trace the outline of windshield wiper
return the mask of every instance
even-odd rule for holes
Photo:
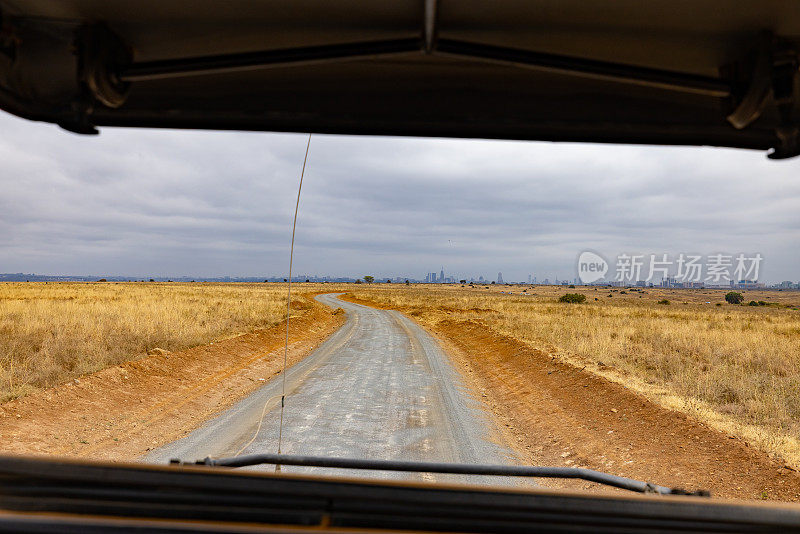
[[[171,460],[170,464],[185,465],[202,465],[234,468],[266,464],[383,471],[416,472],[469,475],[510,476],[540,478],[580,479],[635,492],[668,495],[683,495],[710,496],[709,491],[701,490],[692,492],[677,488],[671,488],[584,468],[531,466],[466,464],[380,460],[274,454],[254,454],[228,458],[207,458],[193,462],[184,462],[178,459]]]

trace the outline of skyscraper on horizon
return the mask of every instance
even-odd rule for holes
[[[498,272],[497,281],[498,284],[500,284],[504,283],[502,275],[502,272]]]

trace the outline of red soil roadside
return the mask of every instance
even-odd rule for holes
[[[41,454],[121,461],[134,459],[151,449],[182,437],[211,417],[258,388],[267,379],[279,373],[282,368],[285,322],[271,328],[174,353],[157,354],[109,368],[58,387],[40,391],[0,405],[0,453],[23,454]],[[292,311],[300,314],[290,321],[289,365],[305,357],[340,326],[344,319],[322,304],[315,303]]]

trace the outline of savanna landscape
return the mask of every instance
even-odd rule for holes
[[[0,400],[10,400],[38,388],[54,386],[67,380],[142,356],[153,351],[175,351],[275,325],[286,317],[286,291],[274,286],[245,285],[152,283],[100,283],[5,283],[0,286],[0,352],[3,358],[0,370]]]
[[[800,293],[789,291],[745,291],[743,304],[728,304],[724,290],[455,284],[308,284],[293,285],[289,364],[300,361],[343,324],[342,311],[324,306],[312,298],[319,293],[343,293],[343,300],[402,312],[435,336],[449,354],[471,393],[501,424],[496,440],[512,444],[529,463],[589,467],[628,476],[708,489],[721,496],[786,500],[800,500],[800,441],[796,438],[800,416]],[[0,395],[0,447],[4,452],[50,454],[118,460],[129,459],[185,434],[281,372],[286,305],[286,284],[112,283],[0,283]],[[585,296],[573,302],[560,302],[565,293]]]
[[[744,437],[764,450],[781,456],[797,468],[800,462],[800,373],[800,292],[745,291],[743,305],[732,305],[725,301],[726,290],[597,287],[517,286],[427,286],[399,289],[381,285],[352,291],[354,298],[405,311],[432,329],[446,329],[455,325],[477,325],[563,361],[619,383],[671,409],[683,411],[718,428]],[[584,303],[569,305],[558,301],[565,294],[585,295]],[[750,301],[763,303],[759,306],[749,306]]]
[[[285,285],[247,284],[99,283],[0,283],[0,352],[3,356],[0,414],[0,447],[4,452],[46,454],[126,460],[135,458],[156,445],[179,437],[205,421],[210,415],[234,403],[280,371],[284,354],[287,302]],[[289,364],[299,361],[341,324],[341,317],[303,293],[293,295],[287,359]]]

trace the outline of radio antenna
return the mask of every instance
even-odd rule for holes
[[[283,367],[279,430],[277,453],[281,455],[282,437],[282,430],[284,418],[284,413],[286,389],[286,371],[288,359],[289,332],[291,301],[291,292],[294,242],[299,203],[302,186],[310,145],[312,134],[309,133],[304,159],[301,172],[293,221],[290,251],[288,286],[285,343]],[[280,471],[280,464],[276,464],[276,471]]]

